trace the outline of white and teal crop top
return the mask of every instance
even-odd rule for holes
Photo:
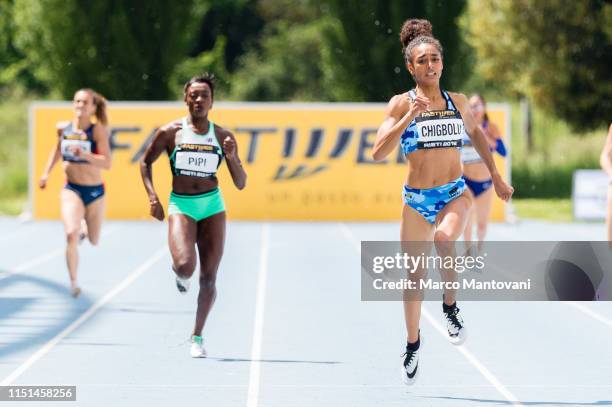
[[[210,121],[209,131],[205,134],[194,133],[188,125],[186,118],[183,118],[180,141],[175,147],[170,157],[170,164],[172,172],[176,177],[180,175],[204,178],[215,176],[223,157],[223,151],[217,139],[214,129],[214,123]]]
[[[403,132],[400,138],[400,143],[405,156],[417,150],[439,148],[456,148],[461,149],[463,136],[465,132],[463,120],[459,111],[446,91],[441,90],[442,95],[447,102],[447,108],[443,110],[425,111],[414,119]],[[410,90],[409,95],[412,100],[416,99],[416,94],[415,90]]]
[[[470,164],[479,163],[483,161],[473,145],[470,138],[466,134],[463,139],[463,147],[461,151],[461,160],[463,164]]]

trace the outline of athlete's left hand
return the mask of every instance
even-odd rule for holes
[[[514,188],[503,180],[499,174],[495,174],[492,178],[496,194],[501,199],[507,202],[512,196],[514,191]]]
[[[150,214],[155,218],[160,221],[163,221],[165,217],[163,206],[162,206],[157,197],[155,197],[150,199]]]
[[[223,151],[225,156],[229,159],[233,159],[236,151],[236,143],[234,139],[229,136],[225,136],[227,137],[223,140]]]

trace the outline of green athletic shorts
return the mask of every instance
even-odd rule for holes
[[[179,214],[183,214],[192,218],[197,222],[221,212],[225,211],[225,204],[219,188],[213,190],[199,195],[184,195],[171,192],[169,201],[168,210],[168,215]]]

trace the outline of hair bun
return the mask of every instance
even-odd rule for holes
[[[432,24],[428,20],[424,19],[411,19],[404,22],[400,34],[400,41],[402,42],[404,49],[414,39],[420,36],[426,36],[433,37],[432,30]]]

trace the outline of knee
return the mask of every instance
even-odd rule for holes
[[[216,278],[214,274],[215,273],[211,273],[203,272],[200,275],[199,281],[201,289],[213,291],[216,289]]]
[[[454,242],[451,238],[451,236],[445,232],[441,231],[436,231],[434,235],[434,242],[437,250],[440,254],[445,255],[452,251],[452,246]]]
[[[479,223],[478,226],[478,232],[481,236],[482,235],[487,232],[487,224],[485,223]]]
[[[206,267],[202,264],[200,275],[199,277],[200,289],[211,292],[216,292],[216,268]]]
[[[175,272],[179,277],[184,278],[190,278],[194,272],[195,266],[195,260],[188,258],[182,258],[175,261],[173,267]]]
[[[94,246],[98,245],[99,241],[99,236],[93,236],[89,235],[88,238],[89,242]]]
[[[445,232],[439,230],[435,232],[434,237],[434,242],[437,244],[443,244],[447,243],[452,242],[450,235]]]
[[[74,230],[67,233],[66,234],[66,241],[69,246],[78,244],[79,240],[80,231],[78,230]]]

